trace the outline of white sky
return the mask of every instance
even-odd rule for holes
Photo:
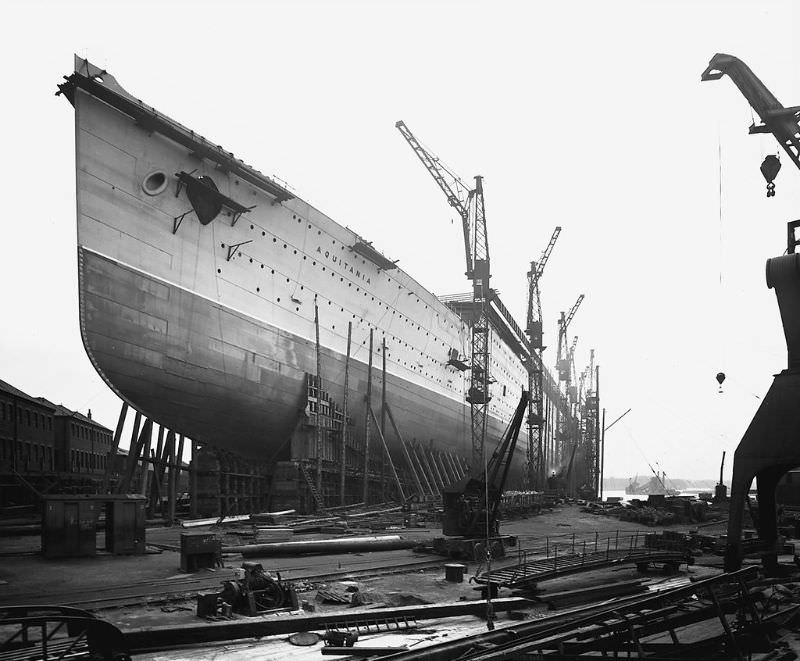
[[[601,372],[601,398],[609,422],[629,407],[633,410],[607,434],[606,475],[630,477],[648,472],[647,460],[674,477],[711,478],[718,474],[721,450],[728,450],[727,475],[733,451],[786,354],[774,293],[765,287],[764,262],[785,250],[785,222],[800,217],[799,173],[784,155],[775,198],[767,199],[759,167],[764,155],[778,152],[772,136],[749,136],[750,107],[729,79],[700,84],[700,74],[717,51],[744,59],[785,106],[800,104],[800,56],[793,47],[799,20],[791,2],[310,2],[139,2],[5,2],[0,9],[0,50],[6,69],[2,108],[4,211],[2,223],[0,377],[26,391],[86,412],[113,429],[120,403],[97,376],[84,353],[78,329],[76,268],[73,111],[65,99],[52,96],[63,75],[71,73],[74,52],[109,70],[128,91],[270,175],[276,174],[324,213],[359,232],[435,294],[467,291],[460,224],[443,196],[394,127],[398,118],[464,178],[483,174],[494,285],[519,322],[524,322],[528,263],[540,255],[556,224],[564,228],[541,282],[549,365],[555,361],[557,315],[586,293],[569,333],[578,335],[578,372],[594,347]],[[723,395],[717,393],[715,373],[727,372]]]

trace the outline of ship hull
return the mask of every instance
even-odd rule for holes
[[[341,404],[347,375],[348,410],[357,442],[363,443],[369,363],[373,362],[371,407],[380,419],[383,391],[405,441],[433,442],[437,450],[471,457],[470,408],[465,402],[469,373],[449,359],[469,354],[470,334],[468,323],[360,237],[215,146],[127,94],[111,76],[78,59],[74,76],[64,88],[76,110],[79,291],[81,331],[86,351],[99,374],[124,401],[161,424],[191,438],[261,461],[278,461],[309,456],[292,456],[292,434],[308,419],[308,376],[317,374],[317,348],[323,389]],[[493,331],[490,340],[493,382],[487,419],[489,443],[499,440],[527,383],[525,357]],[[196,202],[199,177],[212,182],[222,206]],[[402,457],[396,434],[386,434],[390,449]],[[519,444],[514,475],[524,463],[525,451]]]
[[[88,250],[79,251],[81,325],[86,349],[96,369],[121,397],[154,419],[191,437],[260,461],[289,460],[287,440],[300,420],[308,420],[306,375],[315,373],[317,347],[307,340],[229,309]],[[406,441],[435,442],[437,450],[468,456],[469,409],[387,373],[386,389],[390,397],[392,411]],[[321,368],[324,389],[340,401],[344,398],[345,356],[321,346]],[[363,424],[366,412],[364,403],[351,394],[367,392],[367,365],[351,360],[347,385],[351,393],[350,417],[356,425]],[[377,365],[373,367],[372,408],[380,418],[383,373]],[[490,420],[490,436],[497,438],[502,431],[500,421]],[[217,340],[220,327],[224,329],[225,347]]]

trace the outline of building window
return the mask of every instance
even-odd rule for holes
[[[26,423],[29,428],[31,425],[31,419],[30,410],[26,409]]]

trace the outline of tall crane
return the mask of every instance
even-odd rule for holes
[[[528,390],[530,397],[528,408],[528,443],[526,455],[526,488],[534,488],[544,483],[546,466],[543,446],[544,422],[543,401],[544,381],[542,353],[544,349],[543,342],[543,325],[539,282],[562,228],[557,225],[546,247],[538,261],[532,261],[527,275],[528,281],[528,299],[526,332],[532,352],[528,364]]]
[[[568,328],[584,298],[582,293],[567,313],[562,312],[559,321],[557,359],[556,365],[559,377],[561,406],[557,418],[557,425],[556,454],[553,464],[560,464],[565,455],[567,447],[575,444],[570,442],[569,437],[574,436],[574,430],[570,429],[569,418],[563,413],[570,409],[569,400],[567,394],[567,389],[571,380],[571,366],[566,345]]]
[[[571,372],[568,354],[564,352],[567,350],[566,344],[567,332],[570,323],[585,297],[582,293],[567,314],[562,311],[558,322],[559,330],[557,356],[557,361],[556,365],[559,375],[559,380],[569,382],[571,379]]]
[[[466,276],[472,281],[473,295],[470,385],[467,396],[471,411],[471,439],[472,443],[471,472],[474,477],[483,471],[483,458],[487,424],[487,412],[490,399],[489,386],[491,382],[490,369],[490,341],[489,306],[491,294],[490,287],[490,264],[483,189],[481,176],[475,176],[475,186],[470,188],[434,155],[422,146],[403,121],[397,121],[396,126],[447,198],[448,203],[459,213],[462,223],[466,265]]]
[[[595,380],[595,351],[591,348],[589,364],[583,374],[587,382],[583,395],[579,399],[579,404],[581,419],[581,442],[584,473],[581,480],[584,490],[581,497],[589,498],[596,497],[600,490],[599,485],[600,475],[599,401],[597,394]]]
[[[575,359],[574,358],[578,340],[577,334],[573,339],[572,343],[567,353],[567,358],[569,362],[569,377],[567,383],[567,392],[570,404],[574,410],[578,401],[576,381]]]
[[[749,128],[749,134],[771,133],[788,155],[796,167],[800,168],[800,110],[800,106],[784,107],[747,65],[732,55],[718,53],[710,60],[709,65],[701,75],[701,81],[719,80],[726,73],[742,93],[750,105],[760,117],[762,123],[757,126],[754,121]],[[768,181],[768,196],[774,195],[774,185],[772,181],[780,168],[780,164],[776,156],[768,155],[761,167],[762,173]]]

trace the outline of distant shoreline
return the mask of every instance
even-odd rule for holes
[[[679,490],[696,489],[713,491],[714,487],[717,483],[717,479],[700,479],[696,480],[681,478],[672,478],[667,476],[666,483],[667,487]],[[622,490],[624,491],[633,478],[606,477],[603,481],[603,487],[604,491],[611,491]],[[650,475],[643,474],[634,477],[641,483],[645,483],[649,481]]]

